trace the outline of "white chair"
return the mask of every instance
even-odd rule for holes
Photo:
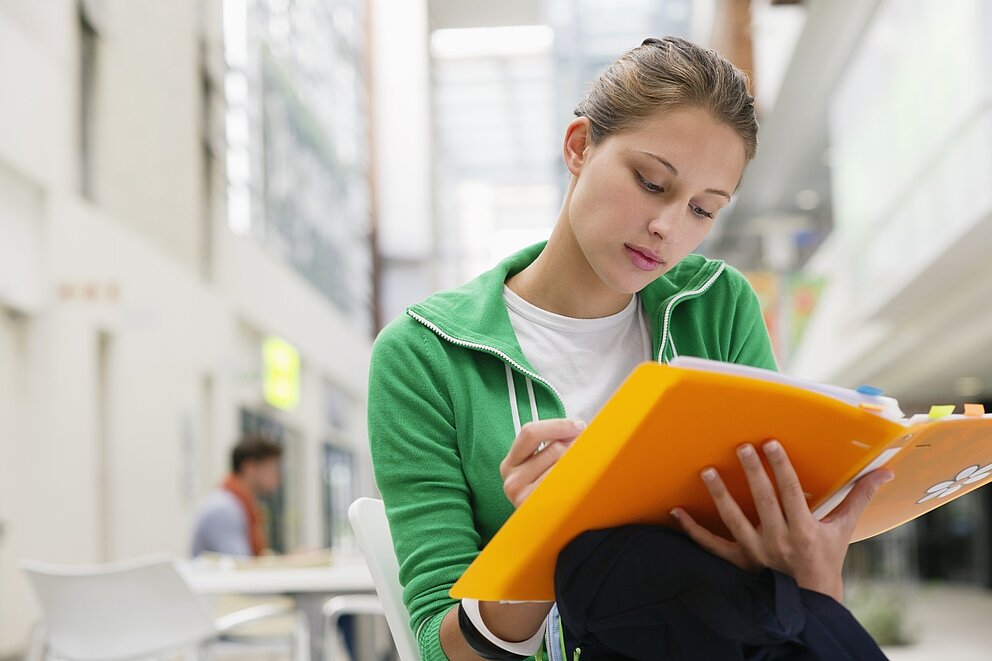
[[[233,629],[248,623],[291,614],[293,609],[283,606],[266,604],[244,609],[215,620],[181,575],[172,558],[154,557],[105,565],[67,566],[22,560],[21,567],[29,578],[39,599],[43,613],[43,645],[35,645],[37,658],[48,659],[49,654],[72,661],[119,661],[152,657],[166,653],[191,652],[199,659],[207,657],[209,647]]]
[[[340,657],[344,651],[343,642],[339,634],[338,625],[340,618],[345,615],[373,615],[384,616],[384,610],[381,600],[376,595],[356,594],[334,596],[323,605],[322,611],[325,621],[325,645],[324,654],[325,660],[329,661]]]
[[[402,588],[399,581],[399,569],[382,500],[361,497],[349,507],[348,515],[359,546],[368,566],[378,597],[379,604],[371,603],[367,597],[349,595],[332,599],[325,605],[324,612],[330,621],[327,632],[334,632],[337,618],[344,613],[382,613],[385,617],[398,654],[401,661],[420,661],[418,646],[409,624],[409,616],[402,599]]]

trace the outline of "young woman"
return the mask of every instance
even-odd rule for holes
[[[649,39],[617,60],[598,77],[564,133],[563,158],[571,176],[557,222],[548,241],[519,252],[461,288],[432,295],[384,328],[374,346],[369,383],[369,431],[375,474],[391,526],[406,604],[424,659],[521,658],[583,649],[587,656],[665,658],[761,658],[753,650],[807,649],[799,621],[811,606],[797,595],[815,594],[842,611],[840,570],[856,518],[887,474],[882,470],[865,478],[835,515],[820,523],[812,517],[786,455],[778,443],[740,448],[741,461],[761,516],[759,527],[747,521],[712,469],[702,475],[735,540],[724,540],[697,526],[688,512],[675,511],[685,533],[618,529],[601,533],[621,537],[582,537],[558,558],[559,603],[460,603],[448,597],[450,587],[517,506],[529,495],[634,366],[646,360],[667,361],[679,353],[773,369],[775,364],[755,294],[739,272],[723,263],[692,254],[730,201],[756,148],[757,121],[744,74],[716,53],[677,38]],[[609,635],[598,639],[590,620],[615,622],[633,602],[650,609],[657,590],[680,584],[670,600],[729,582],[769,608],[765,621],[746,608],[736,621],[697,623],[734,604],[683,608],[651,622],[646,633],[664,638],[673,631],[698,633],[645,651],[613,648]],[[630,569],[622,554],[633,549],[642,555],[635,571],[598,578],[592,593],[580,567],[591,559]],[[876,647],[851,619],[854,637],[874,655]],[[775,481],[763,468],[757,452],[766,453]],[[700,656],[711,637],[722,644]],[[644,638],[621,629],[619,639]]]

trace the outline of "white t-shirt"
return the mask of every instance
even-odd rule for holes
[[[512,326],[524,355],[539,373],[559,390],[569,417],[590,421],[638,363],[652,360],[651,338],[638,297],[634,295],[626,308],[611,316],[589,319],[567,317],[546,311],[526,301],[504,285],[504,297]]]

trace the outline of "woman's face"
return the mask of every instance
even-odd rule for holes
[[[660,113],[630,128],[612,135],[595,145],[589,142],[585,120],[575,120],[565,139],[565,159],[575,179],[567,210],[569,222],[578,245],[594,272],[608,288],[627,295],[638,291],[663,274],[694,250],[707,235],[721,209],[727,205],[742,175],[746,162],[744,142],[731,127],[713,118],[707,111],[690,106]]]

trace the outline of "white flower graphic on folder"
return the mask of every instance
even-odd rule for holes
[[[965,485],[981,481],[992,475],[992,463],[981,467],[977,464],[968,467],[959,472],[953,480],[940,482],[927,489],[925,496],[916,502],[921,504],[930,500],[939,498],[943,498],[959,490]]]

